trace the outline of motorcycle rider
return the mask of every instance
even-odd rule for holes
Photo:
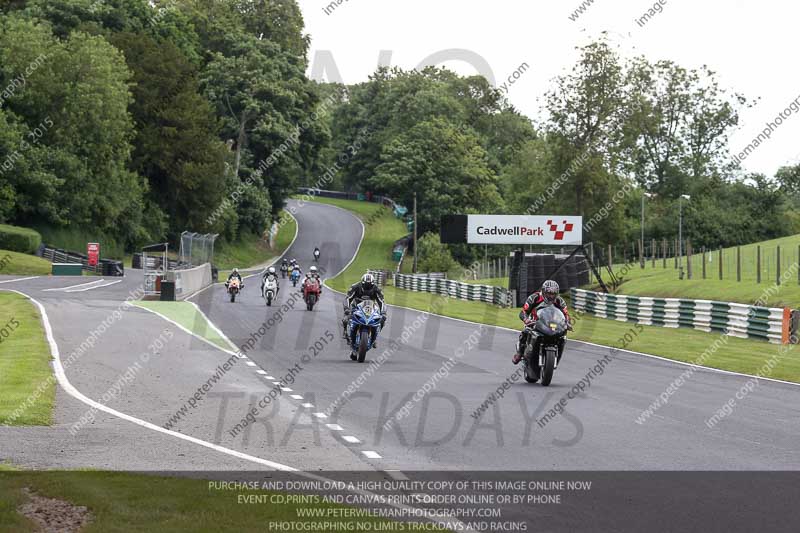
[[[352,345],[353,340],[349,338],[348,331],[350,316],[354,307],[358,301],[368,299],[376,302],[382,315],[380,326],[382,330],[386,321],[386,316],[384,298],[382,291],[375,282],[375,276],[367,271],[362,277],[360,281],[352,285],[348,291],[344,303],[344,317],[342,321],[343,329],[343,335]],[[377,343],[373,341],[373,347],[377,347]],[[352,359],[355,354],[351,354]]]
[[[287,259],[285,258],[284,258],[281,263],[281,267],[280,268],[282,275],[285,278],[287,276],[289,268],[289,264]]]
[[[320,287],[321,285],[321,279],[317,267],[312,265],[306,275],[303,281],[303,286],[305,286],[306,282],[312,279],[316,280],[316,281],[320,282]]]
[[[553,280],[546,280],[543,284],[540,290],[533,293],[528,297],[519,314],[520,319],[527,325],[537,320],[536,312],[536,308],[544,302],[552,304],[562,311],[567,321],[567,330],[573,330],[566,303],[563,298],[559,296],[559,284]],[[528,341],[524,328],[519,337],[515,353],[512,359],[512,363],[516,365],[522,360],[522,353]],[[566,339],[562,338],[558,348],[558,361],[560,362],[563,352]]]
[[[317,247],[315,247],[313,252],[315,261],[319,259],[320,255],[320,249]]]
[[[241,276],[238,270],[238,268],[234,268],[231,272],[225,283],[226,290],[228,287],[230,282],[233,278],[237,278],[239,282],[240,291],[241,290],[242,290],[244,286],[242,277]]]
[[[274,266],[270,266],[269,268],[265,270],[262,274],[261,285],[261,292],[263,298],[266,282],[269,280],[275,280],[275,296],[276,298],[280,290],[277,272]]]

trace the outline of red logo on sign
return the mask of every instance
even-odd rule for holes
[[[563,240],[565,233],[570,233],[573,229],[574,224],[568,223],[565,219],[563,222],[563,229],[559,229],[559,224],[554,224],[552,220],[548,220],[547,223],[549,227],[551,232],[554,232],[554,240]]]

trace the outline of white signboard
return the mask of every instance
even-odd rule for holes
[[[582,245],[582,216],[540,215],[467,215],[467,243],[476,244],[531,244],[554,245]]]

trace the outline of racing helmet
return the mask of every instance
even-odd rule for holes
[[[275,274],[276,272],[276,270],[274,266],[270,266],[268,269],[268,273],[271,274]]]
[[[318,270],[316,266],[311,266],[309,269],[309,273],[312,274],[317,274],[318,272]]]
[[[239,272],[238,268],[233,268],[232,270],[232,274],[239,274]]]
[[[371,289],[375,282],[375,278],[373,274],[367,272],[362,276],[361,281],[362,288],[367,289]]]
[[[554,302],[559,293],[559,286],[557,282],[553,280],[546,280],[542,286],[542,294],[545,300],[550,303]]]

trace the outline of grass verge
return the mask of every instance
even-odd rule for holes
[[[35,307],[26,298],[14,293],[0,292],[0,425],[24,426],[39,425],[51,425],[55,392],[55,382],[51,379],[50,354],[39,315]]]
[[[188,330],[224,349],[231,350],[232,348],[204,316],[200,313],[196,307],[189,302],[140,301],[135,304],[140,307],[154,311],[170,319],[179,324]]]
[[[325,503],[270,503],[270,497],[280,493],[248,490],[216,490],[204,480],[115,472],[79,471],[40,472],[0,470],[0,523],[5,531],[38,531],[32,522],[16,511],[28,499],[23,490],[26,486],[39,495],[66,501],[74,505],[86,506],[94,518],[81,533],[95,533],[170,531],[214,532],[221,531],[277,531],[271,522],[307,524],[311,528],[304,531],[322,531],[322,526],[314,528],[313,523],[326,522],[336,531],[398,531],[397,523],[370,517],[344,518],[351,507]],[[323,518],[309,519],[297,517],[301,508],[321,509]],[[250,496],[265,498],[252,503],[243,503],[242,499]],[[368,524],[360,529],[355,524]]]
[[[0,250],[0,275],[48,275],[51,271],[51,263],[44,259],[34,256],[6,250]]]
[[[221,282],[225,281],[233,268],[237,268],[241,271],[252,270],[282,255],[294,239],[297,229],[297,225],[294,217],[288,217],[280,227],[275,242],[275,249],[269,249],[264,240],[252,235],[247,236],[234,243],[221,245],[219,251],[215,251],[215,264],[219,269],[219,278]]]
[[[766,300],[766,305],[772,307],[789,307],[796,308],[800,306],[800,281],[798,277],[798,262],[800,258],[800,234],[787,237],[740,246],[742,282],[737,282],[735,247],[724,249],[722,254],[723,280],[719,280],[719,252],[706,253],[706,280],[702,276],[703,256],[694,252],[692,257],[693,278],[680,280],[673,258],[667,260],[665,269],[662,260],[657,260],[655,268],[651,261],[646,261],[644,270],[639,266],[638,261],[627,267],[620,265],[614,267],[615,273],[624,272],[622,285],[618,288],[617,293],[634,295],[717,300],[752,304],[759,300],[764,301],[767,290],[777,282],[777,249],[780,245],[782,283],[779,290]],[[761,247],[761,283],[757,282],[757,247]],[[684,272],[687,272],[686,258],[684,258]]]
[[[674,329],[643,325],[633,340],[625,343],[621,339],[639,328],[632,323],[605,319],[584,315],[576,322],[575,331],[570,334],[571,339],[578,340],[650,354],[678,361],[691,363],[699,360],[704,353],[721,335],[684,328]],[[703,366],[750,374],[758,373],[769,358],[776,357],[777,363],[767,377],[800,383],[800,360],[781,351],[780,346],[765,342],[727,337],[725,346],[703,359]],[[445,316],[518,330],[521,326],[518,316],[519,309],[505,309],[484,303],[464,301],[421,292],[408,291],[389,286],[384,288],[387,303],[425,311],[430,310],[434,301],[437,313]],[[384,256],[387,238],[380,233],[384,229],[376,224],[366,226],[365,237],[358,255],[348,271],[362,272],[365,267],[375,263],[375,258]],[[343,275],[328,283],[333,289],[344,290],[348,282],[355,281],[354,276]],[[363,218],[366,214],[361,202],[336,200],[334,204],[350,210],[350,204],[356,204],[360,209],[354,213]],[[514,347],[509,344],[506,356],[512,356]],[[360,270],[355,270],[356,264]]]
[[[395,241],[408,234],[405,224],[394,216],[391,210],[379,204],[362,201],[346,200],[316,197],[313,201],[347,209],[360,218],[364,224],[365,230],[364,238],[358,255],[351,265],[336,277],[327,280],[327,284],[335,290],[346,291],[350,285],[358,281],[367,269],[379,269],[394,270],[398,264],[392,259],[392,248]]]

